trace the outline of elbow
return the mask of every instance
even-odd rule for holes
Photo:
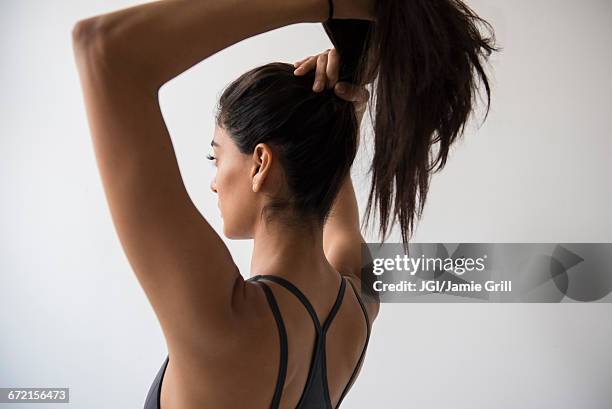
[[[130,39],[130,25],[113,16],[101,15],[78,21],[72,28],[72,46],[78,70],[87,72],[89,76],[104,77],[115,77],[128,78],[142,86],[159,88],[158,82],[144,74],[149,67],[134,51],[135,42],[125,39]]]
[[[90,47],[95,40],[100,37],[99,34],[101,25],[96,17],[94,17],[78,21],[74,26],[72,30],[72,43],[74,51],[80,51]]]
[[[87,19],[78,21],[73,27],[72,30],[72,44],[74,49],[82,48],[90,37],[91,39],[94,29],[95,24],[92,20],[94,19]]]
[[[74,53],[79,57],[86,56],[89,61],[92,57],[97,61],[102,60],[107,63],[114,48],[111,45],[111,39],[109,27],[105,20],[101,17],[94,17],[78,21],[73,27],[72,32],[72,45]]]

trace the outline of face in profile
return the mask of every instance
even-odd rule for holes
[[[209,158],[213,161],[216,171],[210,185],[211,189],[217,196],[217,202],[223,221],[224,235],[231,239],[248,239],[253,238],[254,231],[263,205],[263,184],[270,172],[271,152],[265,144],[258,144],[252,154],[243,154],[224,128],[216,126],[211,146],[212,151]]]

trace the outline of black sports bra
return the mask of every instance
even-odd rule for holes
[[[326,361],[325,344],[326,334],[343,300],[346,286],[345,276],[341,276],[341,283],[336,300],[325,322],[321,324],[312,305],[301,291],[289,281],[281,277],[270,275],[256,275],[245,281],[259,281],[265,293],[268,302],[276,321],[280,339],[281,356],[277,382],[270,409],[275,409],[279,407],[287,369],[288,353],[287,336],[283,319],[279,308],[273,293],[267,284],[258,280],[263,279],[273,281],[284,287],[297,297],[307,310],[313,321],[316,332],[315,347],[304,389],[295,409],[333,409],[328,387]],[[345,396],[352,385],[365,356],[370,336],[371,328],[365,305],[352,283],[350,285],[358,300],[365,318],[367,328],[366,341],[354,370],[342,393],[336,408],[339,408]],[[144,409],[160,409],[160,396],[163,377],[169,361],[169,356],[167,356],[156,376],[148,392],[145,402]]]

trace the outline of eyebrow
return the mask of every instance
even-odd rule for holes
[[[219,147],[220,145],[216,142],[213,140],[215,139],[212,139],[210,145],[213,147]]]

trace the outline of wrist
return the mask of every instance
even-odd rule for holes
[[[329,18],[329,5],[328,0],[292,0],[293,9],[295,13],[296,23],[323,23]],[[276,0],[280,3],[284,5],[288,3],[287,0]],[[335,14],[335,7],[334,9],[334,16]]]
[[[333,0],[333,19],[351,19],[375,21],[375,0]]]

